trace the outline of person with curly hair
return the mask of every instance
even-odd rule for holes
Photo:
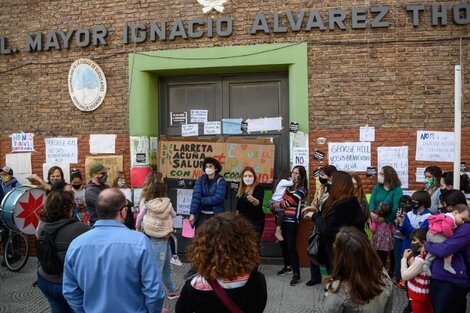
[[[176,313],[195,312],[217,313],[231,312],[216,293],[222,291],[242,312],[251,313],[263,312],[267,301],[267,287],[264,275],[256,270],[260,262],[258,238],[250,222],[243,217],[232,213],[224,213],[215,216],[208,220],[200,227],[188,249],[189,259],[197,272],[196,276],[186,282],[181,292],[181,296],[176,304]]]
[[[65,182],[52,185],[51,191],[47,197],[45,206],[40,215],[41,222],[37,232],[40,237],[45,233],[54,234],[54,243],[56,251],[60,261],[63,262],[70,243],[77,237],[90,229],[88,225],[82,223],[75,217],[73,217],[73,210],[75,206],[74,193],[63,190]],[[63,274],[56,274],[48,273],[39,263],[37,285],[47,299],[51,308],[51,312],[73,312],[62,294],[62,290]]]
[[[394,286],[383,265],[377,254],[372,247],[366,235],[355,227],[349,226],[342,226],[336,236],[334,250],[335,259],[333,272],[327,279],[326,292],[321,304],[324,313],[343,312],[353,312],[374,313],[379,312],[388,313],[392,312]]]

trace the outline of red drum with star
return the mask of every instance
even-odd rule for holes
[[[46,198],[44,190],[27,186],[22,186],[9,191],[4,197],[1,204],[1,217],[4,223],[9,229],[31,235],[34,234],[39,222],[39,215],[45,203],[45,198]]]

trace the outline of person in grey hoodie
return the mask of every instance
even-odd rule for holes
[[[57,184],[52,186],[52,190],[47,197],[45,207],[41,213],[41,221],[38,227],[37,233],[39,237],[45,233],[54,234],[54,244],[58,258],[63,263],[67,250],[72,240],[90,229],[89,226],[81,222],[75,217],[73,217],[73,210],[75,202],[73,193],[69,192],[63,190],[63,184]],[[50,304],[52,313],[60,312],[65,313],[72,311],[62,294],[62,285],[63,273],[57,274],[48,273],[39,263],[38,272],[38,280],[37,285],[45,296]]]

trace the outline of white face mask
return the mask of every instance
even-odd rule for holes
[[[126,180],[124,179],[118,179],[117,186],[121,188],[125,186],[126,182]]]
[[[377,180],[378,178],[378,183],[383,184],[384,184],[384,176],[380,175],[379,174]]]
[[[209,176],[215,173],[215,169],[213,168],[206,168],[205,171],[205,173]]]
[[[254,180],[254,178],[250,177],[243,177],[243,180],[244,184],[248,186],[253,184]]]

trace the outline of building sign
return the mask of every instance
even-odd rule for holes
[[[75,106],[82,111],[92,111],[98,108],[104,100],[107,90],[107,83],[103,72],[98,64],[89,59],[79,59],[72,64],[70,68],[68,77],[69,95]]]
[[[452,6],[447,4],[409,4],[392,11],[389,6],[352,7],[351,9],[331,8],[325,11],[320,11],[314,7],[297,11],[289,10],[278,12],[258,12],[248,25],[244,32],[253,35],[260,33],[279,33],[344,30],[348,29],[385,28],[396,26],[394,16],[409,15],[408,23],[415,28],[424,24],[434,26],[445,26],[451,23],[458,25],[470,25],[470,2],[459,2]],[[230,16],[222,16],[215,18],[210,17],[206,18],[197,17],[186,21],[180,18],[170,21],[156,21],[148,23],[132,23],[125,22],[121,30],[120,39],[123,44],[134,43],[138,44],[147,41],[171,41],[177,38],[185,39],[206,37],[211,38],[215,36],[224,37],[232,36],[235,22]],[[0,55],[14,54],[22,51],[33,52],[67,49],[72,47],[85,48],[91,46],[108,46],[108,29],[102,24],[89,29],[83,28],[68,30],[54,30],[46,33],[38,32],[26,35],[24,49],[9,46],[9,37],[0,36]],[[223,12],[226,0],[196,0],[202,5],[205,13],[214,10]],[[429,13],[431,18],[425,20],[422,15]],[[408,26],[400,24],[400,27]]]

